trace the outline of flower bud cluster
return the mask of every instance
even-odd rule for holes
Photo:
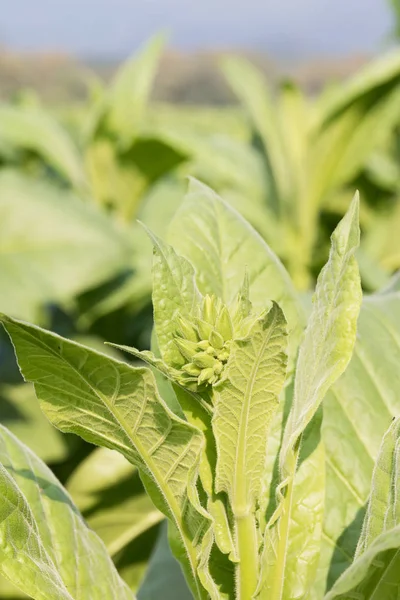
[[[190,387],[196,387],[206,385],[215,385],[221,378],[225,366],[229,358],[231,342],[234,336],[234,326],[227,306],[219,299],[214,296],[206,295],[199,308],[198,315],[191,320],[179,317],[177,335],[175,342],[184,362],[180,370],[182,374],[181,383]]]

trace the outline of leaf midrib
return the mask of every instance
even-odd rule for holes
[[[114,414],[105,395],[95,389],[90,382],[63,355],[57,353],[47,344],[43,340],[39,340],[32,335],[29,331],[25,330],[25,333],[34,340],[34,344],[40,343],[45,349],[56,358],[68,365],[76,374],[89,388],[92,392],[105,406],[113,419],[116,419],[122,430],[135,448],[145,464],[149,473],[166,501],[186,549],[187,554],[196,586],[198,587],[198,582],[196,568],[196,552],[190,541],[185,534],[179,518],[180,514],[180,508],[174,496],[166,485],[166,489],[162,489],[163,478],[155,463],[148,454],[139,441],[135,442],[129,433],[130,428],[115,406],[115,412]],[[114,361],[126,367],[128,365],[118,361]],[[85,348],[79,344],[74,343],[77,347]],[[153,465],[153,469],[149,469],[149,465]],[[112,358],[108,360],[114,362]],[[189,427],[191,425],[184,423]],[[144,382],[145,387],[147,382]]]
[[[247,444],[248,437],[247,433],[249,417],[251,408],[252,391],[256,381],[256,376],[266,347],[270,340],[277,321],[277,312],[273,305],[272,310],[274,310],[274,317],[269,327],[268,335],[264,339],[258,353],[257,359],[253,365],[247,384],[239,422],[238,443],[236,447],[236,451],[234,477],[234,484],[232,508],[235,514],[236,506],[235,506],[238,496],[243,495],[247,505],[248,475],[246,472]],[[249,512],[252,506],[246,506],[246,516]]]

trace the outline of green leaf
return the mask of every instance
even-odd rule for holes
[[[275,301],[282,309],[288,322],[289,336],[289,357],[293,360],[303,328],[304,317],[301,305],[290,279],[282,264],[269,247],[246,221],[209,188],[192,179],[189,192],[171,224],[169,237],[177,251],[187,258],[195,268],[197,285],[202,294],[213,294],[230,304],[235,298],[242,284],[246,269],[250,284],[250,298],[256,314],[264,310],[267,298]]]
[[[368,600],[398,600],[400,589],[400,554],[399,550],[400,526],[398,526],[378,536],[365,553],[361,555],[341,577],[329,593],[325,596],[323,600],[332,600],[336,599],[347,600],[359,599]]]
[[[209,525],[209,520],[199,505],[195,488],[199,457],[204,443],[202,435],[199,430],[175,416],[159,396],[153,374],[146,368],[135,368],[39,328],[3,316],[2,321],[15,346],[19,364],[25,379],[33,382],[43,410],[51,422],[62,431],[74,433],[97,445],[117,450],[130,462],[139,468],[146,489],[157,508],[170,518],[179,534],[181,556],[186,574],[197,597],[204,598],[204,591],[197,577],[197,557],[204,533]]]
[[[257,584],[258,564],[258,546],[255,510],[260,498],[262,477],[264,473],[268,430],[278,404],[278,397],[284,384],[286,372],[286,323],[283,313],[275,302],[269,311],[258,319],[245,339],[233,341],[226,374],[221,382],[215,389],[216,400],[213,428],[217,449],[216,492],[227,492],[235,522],[235,535],[239,565],[237,577],[237,584],[245,599],[245,592],[252,594]]]
[[[196,285],[193,267],[186,259],[178,255],[173,248],[151,234],[154,245],[153,276],[153,298],[155,329],[160,352],[163,359],[171,365],[179,365],[182,360],[180,353],[174,342],[174,337],[177,327],[176,320],[178,316],[189,317],[192,313],[200,298]]]
[[[137,468],[132,465],[119,453],[105,448],[98,448],[86,459],[80,464],[68,481],[67,488],[78,507],[85,517],[89,525],[100,537],[104,542],[110,555],[113,556],[135,539],[156,525],[163,519],[163,515],[155,508],[142,486],[138,473]]]
[[[275,210],[278,215],[281,209],[280,202],[289,196],[292,175],[287,168],[287,159],[279,114],[264,76],[261,72],[248,61],[240,58],[229,57],[222,60],[222,70],[230,85],[241,101],[250,116],[256,130],[260,135],[268,158],[268,162],[271,166],[271,174],[274,181]]]
[[[359,243],[358,200],[356,196],[349,210],[332,235],[332,246],[329,260],[321,272],[317,283],[313,308],[299,353],[296,371],[294,397],[293,402],[285,428],[279,459],[281,482],[278,489],[279,505],[266,532],[263,568],[258,592],[262,596],[268,593],[271,600],[280,600],[284,598],[292,598],[293,590],[288,589],[285,573],[296,569],[297,561],[308,561],[308,568],[304,570],[300,596],[297,582],[297,597],[307,596],[318,565],[319,549],[315,542],[315,531],[309,532],[303,523],[303,538],[298,556],[294,565],[288,564],[288,542],[291,530],[294,482],[301,438],[317,411],[329,388],[344,371],[351,357],[356,337],[356,325],[362,297],[359,273],[354,253]],[[320,528],[319,519],[315,520],[311,510],[310,515],[315,527]],[[314,550],[310,551],[308,541]]]
[[[133,595],[119,577],[101,541],[86,525],[64,489],[51,472],[33,453],[2,426],[0,426],[0,484],[2,501],[0,507],[0,529],[2,540],[0,551],[0,571],[22,590],[37,600],[96,600],[102,598],[113,600],[134,599]]]
[[[320,110],[315,113],[316,121],[320,126],[324,123],[330,121],[337,116],[342,113],[345,109],[359,101],[363,101],[370,96],[374,98],[381,96],[382,90],[397,85],[400,78],[400,53],[397,48],[369,63],[346,82],[344,87],[338,87],[336,91],[326,97],[326,101],[319,106]]]
[[[356,558],[362,554],[380,534],[400,524],[400,506],[398,497],[400,485],[399,458],[400,418],[395,418],[387,433],[385,434],[375,466],[372,479],[371,492],[361,534],[356,553]]]
[[[160,536],[150,561],[147,573],[138,593],[138,600],[158,600],[162,597],[165,600],[192,600],[192,596],[187,586],[178,562],[174,559],[168,543],[167,528],[163,526]]]
[[[315,295],[313,299],[313,308],[299,354],[296,370],[294,401],[285,430],[280,457],[280,467],[284,478],[293,472],[293,458],[296,445],[302,433],[311,420],[330,387],[345,370],[351,358],[356,337],[356,326],[362,298],[362,293],[358,268],[354,253],[359,244],[360,234],[358,220],[359,199],[355,197],[347,213],[335,230],[331,237],[332,245],[329,260],[319,275]]]
[[[0,309],[22,318],[35,320],[40,306],[48,302],[66,302],[71,300],[75,295],[116,275],[129,266],[131,247],[128,235],[113,225],[106,215],[90,205],[82,202],[78,198],[47,183],[37,181],[23,176],[16,171],[6,170],[0,174],[0,284],[1,290]]]
[[[40,156],[46,163],[52,167],[70,183],[75,187],[82,187],[85,182],[85,176],[81,166],[82,162],[77,149],[67,134],[57,122],[51,118],[49,114],[39,109],[26,108],[18,108],[14,106],[0,106],[0,144],[6,144],[20,151],[30,151]]]
[[[160,35],[155,37],[142,49],[140,53],[127,61],[118,71],[112,86],[109,101],[109,110],[108,121],[112,131],[118,134],[121,148],[129,146],[140,130],[156,73],[160,56],[164,43],[164,37]]]
[[[36,399],[33,387],[26,384],[20,385],[0,385],[0,422],[4,425],[19,439],[30,446],[31,450],[47,463],[61,462],[67,458],[69,453],[69,445],[66,438],[53,428],[41,411]]]
[[[399,462],[400,418],[396,418],[384,436],[374,470],[372,480],[370,497],[354,562],[341,576],[327,595],[325,599],[342,598],[352,598],[361,597],[366,599],[381,598],[389,600],[398,598],[400,587],[400,540],[399,532],[400,514],[398,496],[400,483]]]
[[[313,600],[320,599],[323,593],[330,588],[343,571],[351,565],[359,538],[366,504],[370,491],[372,472],[379,450],[382,438],[393,417],[399,415],[400,373],[398,367],[400,360],[400,292],[392,290],[364,298],[359,317],[357,338],[352,359],[346,371],[329,391],[324,401],[324,414],[322,435],[326,450],[326,501],[321,553],[317,582],[312,596]]]

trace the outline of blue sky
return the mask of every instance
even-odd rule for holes
[[[353,52],[375,52],[381,49],[391,27],[391,17],[387,0],[4,0],[0,18],[0,43],[23,51],[53,49],[66,50],[81,55],[122,57],[128,54],[152,34],[161,29],[169,31],[172,45],[184,49],[239,47],[267,51],[275,55],[298,56],[325,54],[338,55]]]

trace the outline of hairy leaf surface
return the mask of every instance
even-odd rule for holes
[[[192,179],[189,191],[171,224],[169,236],[175,248],[193,264],[196,274],[196,282],[202,294],[214,294],[228,304],[234,300],[242,284],[245,272],[247,269],[250,286],[250,298],[256,314],[265,309],[266,301],[272,299],[282,308],[288,323],[289,334],[289,355],[293,360],[304,323],[303,311],[294,288],[286,271],[277,257],[251,226],[231,207],[209,188]]]
[[[350,566],[337,581],[331,591],[327,594],[326,599],[340,598],[345,599],[355,598],[397,600],[400,590],[400,537],[399,528],[400,518],[399,501],[400,475],[399,465],[400,449],[400,419],[396,417],[384,437],[375,466],[372,480],[371,493],[354,562]]]
[[[182,544],[181,556],[186,565],[186,572],[198,597],[202,597],[203,593],[197,577],[197,545],[201,543],[203,534],[209,523],[204,512],[195,508],[194,504],[198,505],[195,484],[199,458],[204,441],[199,430],[174,415],[159,396],[153,374],[147,368],[135,368],[36,327],[3,317],[3,323],[15,346],[20,368],[26,380],[33,382],[43,410],[52,423],[63,431],[75,433],[92,443],[119,451],[129,461],[140,469],[143,482],[157,508],[169,517],[179,533],[179,539]]]
[[[356,324],[361,301],[361,285],[354,253],[359,243],[358,201],[355,197],[349,210],[332,235],[332,247],[329,260],[318,279],[313,308],[299,355],[296,372],[293,404],[285,428],[279,460],[281,477],[280,492],[280,501],[271,527],[267,528],[262,577],[259,589],[260,596],[280,600],[293,597],[293,591],[285,587],[285,572],[296,568],[296,564],[288,564],[288,540],[290,536],[293,500],[294,479],[301,437],[314,416],[329,388],[345,369],[351,357],[356,335]],[[307,594],[312,583],[318,563],[319,551],[315,544],[314,533],[303,526],[302,550],[307,556],[308,568],[296,597],[300,598]],[[307,536],[315,551],[310,554],[307,545]],[[320,527],[318,518],[315,527]],[[318,501],[319,509],[323,508]]]

